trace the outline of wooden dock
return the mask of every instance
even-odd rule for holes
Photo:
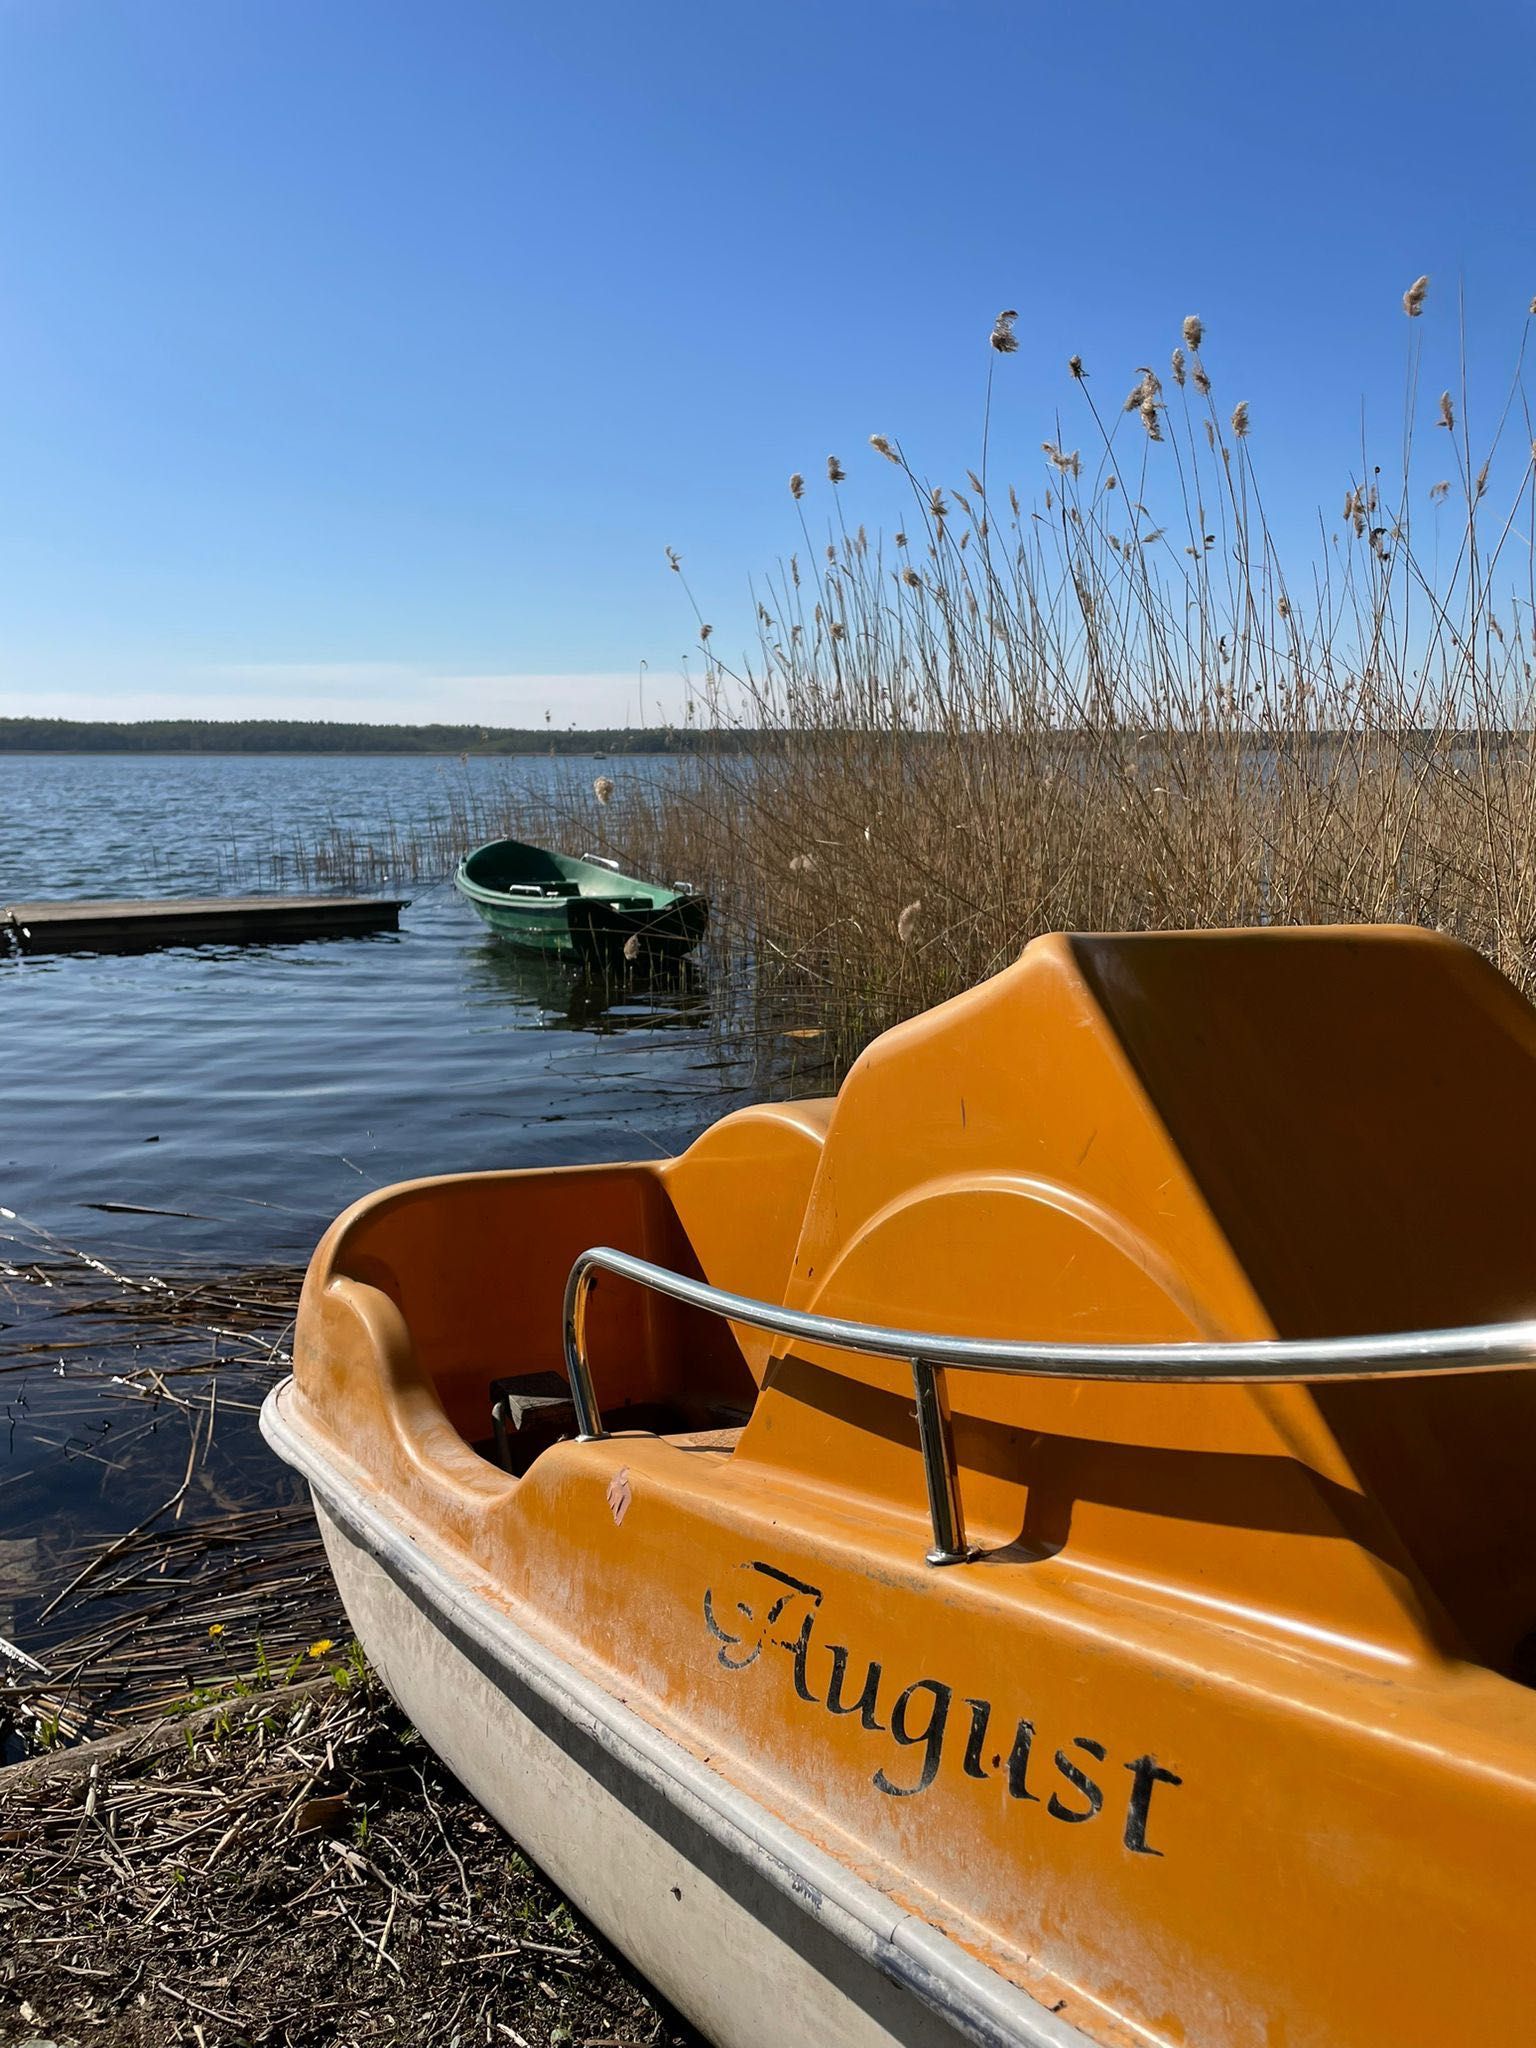
[[[73,951],[118,952],[146,950],[164,946],[285,941],[352,936],[398,929],[399,914],[407,899],[259,896],[230,898],[88,901],[61,900],[11,904],[0,908],[0,929],[25,953]]]

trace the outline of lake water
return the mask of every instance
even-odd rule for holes
[[[129,1528],[167,1497],[187,1468],[191,1406],[141,1399],[125,1417],[117,1327],[73,1320],[63,1296],[5,1279],[5,1270],[72,1251],[129,1273],[233,1272],[305,1259],[332,1216],[366,1191],[412,1175],[648,1157],[673,1153],[743,1096],[746,1084],[722,1059],[711,1021],[708,952],[684,984],[606,992],[508,953],[444,880],[377,891],[410,896],[398,934],[282,945],[184,948],[122,956],[0,956],[0,1209],[0,1357],[0,1631],[41,1651],[97,1619],[97,1609],[47,1617],[46,1602],[104,1537]],[[441,806],[451,776],[489,795],[501,782],[669,773],[663,762],[469,761],[402,758],[29,757],[0,755],[0,900],[242,893],[270,858],[333,823],[408,822]],[[222,1378],[216,1444],[211,1415],[186,1512],[201,1527],[296,1499],[290,1478],[255,1438],[257,1383],[238,1368]],[[235,1670],[255,1634],[281,1634],[270,1611],[215,1639]],[[148,1333],[136,1364],[184,1356]],[[249,1583],[261,1599],[257,1548]]]
[[[675,1151],[727,1106],[709,1029],[707,964],[688,988],[629,992],[611,1000],[506,951],[444,881],[378,891],[410,895],[398,935],[258,947],[186,948],[124,956],[0,958],[0,1204],[78,1244],[99,1233],[161,1256],[210,1252],[239,1261],[305,1253],[333,1214],[366,1190],[415,1174],[651,1156]],[[184,895],[238,891],[240,871],[329,823],[421,816],[441,797],[445,776],[591,779],[615,766],[541,759],[443,764],[432,758],[29,757],[0,755],[0,902],[54,896]],[[107,1201],[189,1213],[180,1218],[108,1217],[87,1205]],[[616,772],[666,772],[644,762]]]

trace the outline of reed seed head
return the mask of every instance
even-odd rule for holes
[[[669,567],[673,573],[680,573],[681,565],[681,558],[677,551],[670,547],[666,547],[665,552]]]
[[[1240,401],[1234,408],[1231,417],[1231,424],[1234,435],[1240,439],[1246,438],[1249,431],[1249,401]]]
[[[1211,390],[1211,382],[1203,367],[1197,362],[1193,367],[1191,372],[1192,380],[1200,394],[1208,396]]]
[[[1159,418],[1158,402],[1150,396],[1144,400],[1139,409],[1141,420],[1150,441],[1159,442],[1163,439]]]
[[[623,956],[627,962],[632,963],[639,959],[641,948],[639,934],[631,934],[625,941],[623,948]]]
[[[1176,347],[1172,350],[1170,361],[1172,374],[1176,385],[1182,389],[1185,384],[1185,356],[1182,348]]]
[[[711,624],[704,623],[700,625],[699,632],[701,642],[707,642],[711,636],[713,629]]]
[[[809,874],[815,871],[817,864],[814,856],[808,852],[798,854],[792,857],[789,862],[789,869],[791,873],[802,874]]]
[[[909,566],[901,572],[903,582],[908,586],[914,588],[921,588],[922,579],[919,573]]]
[[[1411,318],[1421,317],[1430,282],[1428,275],[1420,275],[1403,295],[1403,305],[1406,315]]]
[[[826,467],[829,481],[836,485],[845,479],[846,472],[835,455],[828,455]]]
[[[1455,419],[1453,402],[1449,390],[1441,392],[1436,425],[1449,431],[1454,429]]]
[[[885,435],[879,434],[872,434],[869,438],[869,445],[886,459],[898,465],[902,458]]]
[[[1016,309],[1007,309],[998,314],[989,338],[991,348],[999,354],[1009,354],[1017,351],[1019,344],[1013,328],[1018,316]]]
[[[914,936],[923,907],[921,900],[915,900],[905,905],[897,917],[896,928],[899,941],[904,945],[909,944]]]
[[[615,786],[612,778],[605,775],[595,778],[592,787],[595,798],[600,805],[607,806],[612,800]]]
[[[1449,480],[1442,480],[1435,483],[1430,489],[1429,496],[1432,502],[1441,502],[1448,497],[1451,486]]]
[[[930,512],[935,519],[941,522],[948,516],[948,509],[940,488],[935,485],[930,492]]]
[[[1182,323],[1182,334],[1185,345],[1192,351],[1198,351],[1202,345],[1204,329],[1200,316],[1192,314],[1185,317]]]
[[[1083,361],[1080,355],[1074,354],[1069,359],[1068,366],[1070,374],[1075,380],[1082,381],[1085,375]]]
[[[805,483],[803,475],[797,472],[792,475],[789,481],[789,486],[792,498],[798,501],[803,497],[805,489]]]

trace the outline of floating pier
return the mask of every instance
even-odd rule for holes
[[[353,936],[398,929],[399,913],[408,899],[256,896],[239,898],[82,901],[61,900],[11,904],[0,909],[0,936],[7,935],[25,953],[74,951],[119,952],[145,950],[164,946],[282,941]]]

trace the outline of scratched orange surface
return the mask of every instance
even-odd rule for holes
[[[1319,1388],[1145,1387],[949,1374],[971,1564],[933,1570],[909,1372],[900,1363],[775,1343],[604,1277],[587,1320],[593,1368],[613,1438],[551,1445],[516,1479],[482,1456],[494,1377],[561,1370],[560,1296],[574,1256],[604,1242],[749,1295],[874,1322],[1001,1337],[1120,1340],[1351,1334],[1504,1319],[1536,1310],[1536,1014],[1475,954],[1430,934],[1354,930],[1042,939],[996,979],[879,1039],[832,1102],[740,1111],[673,1162],[429,1180],[367,1198],[333,1226],[311,1266],[295,1346],[300,1414],[396,1514],[437,1537],[490,1597],[769,1808],[1100,2039],[1290,2047],[1532,2039],[1536,1976],[1526,1919],[1536,1859],[1536,1557],[1536,1376],[1522,1372]]]

